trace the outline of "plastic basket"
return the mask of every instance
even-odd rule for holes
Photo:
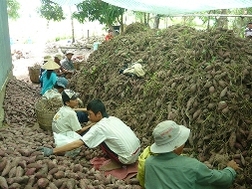
[[[40,83],[39,74],[40,76],[40,68],[38,68],[28,67],[29,74],[31,82],[34,83]]]

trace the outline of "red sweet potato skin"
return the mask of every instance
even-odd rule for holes
[[[42,178],[38,179],[37,183],[39,188],[46,188],[49,184],[49,180],[46,178]]]

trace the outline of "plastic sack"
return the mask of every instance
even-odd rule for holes
[[[139,63],[134,63],[133,65],[128,68],[126,68],[123,72],[123,74],[127,74],[131,73],[129,74],[134,74],[138,77],[143,77],[145,75],[145,71],[143,69],[141,64]]]

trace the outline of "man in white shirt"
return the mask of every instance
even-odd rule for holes
[[[130,127],[128,126],[118,118],[112,116],[108,116],[104,105],[99,99],[90,101],[88,104],[87,109],[90,121],[95,123],[86,134],[79,139],[72,142],[66,145],[59,147],[55,148],[51,148],[43,147],[39,148],[44,154],[44,156],[49,156],[53,154],[60,154],[67,151],[72,150],[81,146],[85,145],[90,148],[94,148],[98,146],[104,151],[111,160],[112,164],[121,166],[123,165],[132,164],[136,162],[138,158],[140,151],[140,141]]]
[[[68,143],[80,138],[90,126],[91,125],[83,127],[82,127],[79,121],[76,113],[74,109],[78,104],[79,103],[78,98],[78,94],[73,91],[69,89],[64,89],[61,95],[63,103],[64,104],[55,115],[52,122],[52,129],[56,146],[61,146]]]
[[[247,28],[245,30],[245,37],[250,38],[252,37],[252,22],[250,22],[249,24],[248,22]]]

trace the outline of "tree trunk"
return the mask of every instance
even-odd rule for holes
[[[71,8],[69,5],[70,15],[71,22],[72,36],[72,43],[76,42],[75,41],[75,37],[74,28],[74,23],[72,13]]]
[[[158,29],[159,27],[160,20],[160,16],[158,13],[156,16],[155,14],[154,21],[154,27],[153,25],[154,29]]]

